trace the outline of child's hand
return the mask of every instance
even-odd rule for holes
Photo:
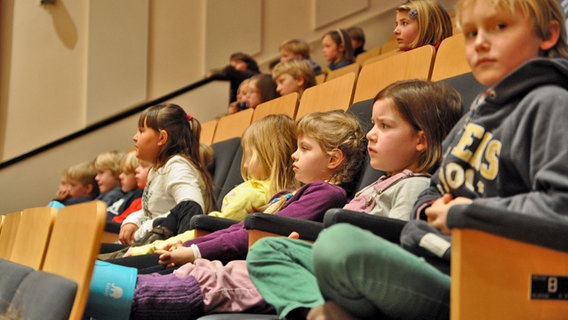
[[[159,254],[159,263],[167,267],[180,266],[184,264],[189,262],[193,262],[195,259],[193,251],[190,247],[184,247],[181,241],[179,241],[174,245],[169,244],[165,246],[164,250],[156,250],[155,253]]]
[[[300,237],[299,233],[294,231],[292,232],[288,235],[288,238],[293,239],[299,239]]]
[[[131,245],[134,241],[134,233],[138,230],[138,226],[135,224],[131,223],[127,223],[121,227],[119,235],[119,242],[122,244],[126,244]]]
[[[454,199],[452,195],[448,194],[444,194],[441,198],[437,199],[430,207],[425,209],[425,213],[428,219],[428,223],[434,227],[438,229],[445,234],[450,234],[450,230],[447,226],[447,215],[450,207],[457,204],[469,204],[473,201],[471,199],[460,197]]]
[[[69,198],[70,196],[70,192],[69,188],[65,187],[59,187],[56,193],[55,198],[55,199],[59,201],[63,201]]]

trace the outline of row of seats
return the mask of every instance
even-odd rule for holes
[[[48,207],[32,208],[17,212],[2,215],[0,227],[0,288],[0,315],[13,312],[23,319],[81,319],[87,301],[92,273],[99,248],[106,217],[106,205],[98,200],[65,207],[58,212],[54,208]]]
[[[202,123],[202,130],[201,143],[211,144],[236,137],[240,137],[250,123],[267,115],[275,112],[287,114],[296,119],[310,112],[337,109],[345,110],[353,103],[373,98],[377,92],[389,84],[399,80],[416,78],[437,81],[470,72],[469,66],[463,53],[463,34],[458,34],[443,40],[437,52],[433,46],[428,45],[410,51],[389,55],[375,61],[361,65],[357,63],[335,70],[329,74],[326,81],[305,90],[300,100],[297,94],[293,94],[271,100],[260,105],[255,109],[249,109],[233,114],[224,116],[217,120]]]

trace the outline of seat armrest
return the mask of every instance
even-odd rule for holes
[[[106,232],[119,234],[120,233],[121,225],[120,223],[110,222],[107,221],[105,224],[105,228],[104,231]]]
[[[295,231],[299,233],[300,239],[310,241],[315,241],[319,233],[323,228],[323,224],[319,222],[270,214],[264,213],[255,213],[247,216],[245,220],[245,228],[249,230],[258,230],[277,235],[288,236],[291,232]]]
[[[372,215],[367,213],[349,210],[337,208],[330,209],[325,213],[323,223],[325,228],[337,223],[348,223],[359,227],[369,231],[387,240],[398,244],[400,241],[400,236],[402,229],[406,223],[406,221],[390,218]]]
[[[190,229],[203,230],[201,231],[212,232],[227,228],[234,224],[240,221],[230,219],[212,216],[204,215],[196,215],[191,218],[190,223]]]
[[[455,205],[450,208],[447,219],[447,224],[449,228],[469,229],[475,229],[513,240],[524,242],[564,252],[568,252],[568,220],[562,220],[560,215],[555,219],[549,219],[491,207],[474,203],[469,205]]]

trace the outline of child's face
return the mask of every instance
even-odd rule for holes
[[[370,163],[374,169],[381,170],[393,174],[400,172],[406,169],[412,170],[418,166],[418,160],[420,153],[426,149],[422,131],[417,131],[403,118],[395,108],[391,99],[380,99],[374,102],[372,116],[373,126],[367,134]]]
[[[93,185],[89,184],[85,185],[80,181],[75,179],[69,178],[67,181],[68,185],[69,195],[70,198],[75,198],[86,197],[90,196],[93,189]]]
[[[121,184],[120,183],[119,179],[115,178],[112,173],[113,172],[109,169],[105,169],[101,170],[97,170],[97,173],[95,178],[99,187],[100,193],[104,193],[108,192],[117,187]]]
[[[276,91],[282,96],[294,92],[299,92],[303,90],[303,85],[304,81],[303,78],[295,79],[289,74],[285,73],[277,77],[276,82],[277,86]]]
[[[396,23],[395,28],[393,32],[396,38],[398,45],[400,51],[407,51],[413,49],[413,46],[410,44],[416,39],[419,30],[417,20],[410,18],[407,11],[400,11],[396,13]]]
[[[292,51],[282,49],[282,50],[278,51],[280,52],[280,61],[282,62],[289,61],[293,60],[297,58]]]
[[[140,161],[140,165],[135,169],[135,176],[137,184],[137,188],[144,189],[147,181],[148,172],[151,166],[148,162],[144,161]]]
[[[464,6],[461,15],[463,33],[465,37],[465,52],[467,60],[477,81],[486,86],[491,86],[495,84],[522,64],[528,60],[539,56],[539,50],[543,42],[535,33],[531,19],[518,14],[511,14],[499,11],[493,6],[489,0],[478,0]]]
[[[237,94],[237,101],[242,103],[246,102],[246,97],[249,89],[248,86],[248,81],[242,83],[241,84],[238,89]]]
[[[123,192],[128,192],[137,189],[137,183],[135,175],[135,172],[127,172],[123,171],[119,176],[120,182],[122,189]]]
[[[332,39],[330,35],[327,35],[323,37],[322,42],[322,51],[325,59],[330,63],[332,63],[340,60],[342,56],[343,48],[342,46],[338,46],[336,42]]]
[[[137,152],[137,158],[141,160],[153,163],[156,161],[160,148],[164,142],[163,142],[159,132],[147,126],[146,120],[143,127],[139,127],[136,133],[133,138]]]
[[[248,90],[245,99],[246,102],[250,108],[256,108],[262,101],[261,95],[259,90],[257,89],[256,82],[258,81],[251,80],[248,86]]]
[[[323,150],[315,139],[304,135],[299,137],[298,136],[297,149],[292,155],[293,163],[293,169],[297,180],[305,184],[320,181],[325,181],[330,179],[333,174],[333,170],[328,165],[330,161],[330,156]]]

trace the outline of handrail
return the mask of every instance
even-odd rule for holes
[[[213,81],[220,80],[209,77],[197,81],[160,97],[141,103],[137,104],[118,114],[107,118],[90,125],[80,130],[63,137],[39,147],[15,157],[0,163],[0,170],[44,152],[92,132],[104,127],[115,123],[144,110],[149,107],[169,100],[192,90],[200,87]]]

